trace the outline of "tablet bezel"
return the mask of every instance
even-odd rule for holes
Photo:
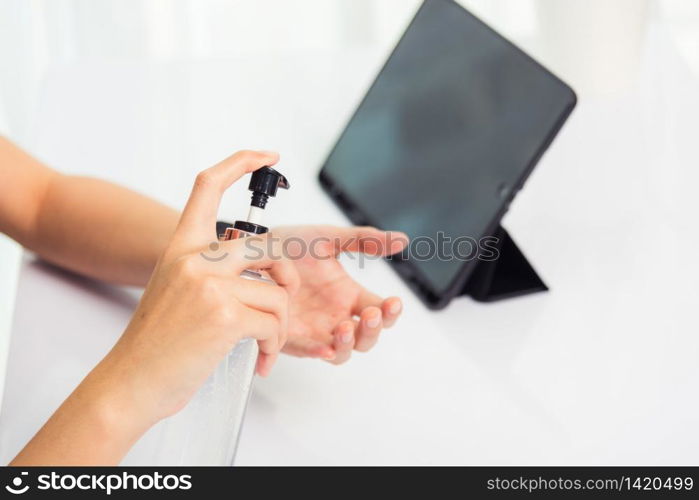
[[[404,38],[425,6],[429,2],[450,2],[455,5],[507,45],[531,62],[566,89],[570,95],[569,102],[561,111],[556,121],[527,165],[507,198],[503,199],[498,209],[494,214],[481,237],[493,235],[514,198],[554,139],[577,104],[577,96],[572,88],[545,67],[465,8],[452,0],[425,0],[420,7],[375,78],[352,115],[345,124],[326,157],[318,177],[322,187],[353,224],[360,225],[378,226],[363,210],[359,203],[351,199],[327,173],[326,168],[329,159],[350,124],[390,62]],[[390,257],[386,259],[392,267],[418,296],[428,308],[437,310],[446,307],[454,297],[460,295],[469,277],[475,269],[478,263],[477,259],[464,262],[456,273],[447,287],[441,291],[435,291],[422,275],[422,271],[409,260]],[[392,228],[380,228],[389,230]]]

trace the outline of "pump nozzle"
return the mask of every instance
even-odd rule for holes
[[[264,166],[253,173],[249,185],[249,190],[253,192],[247,221],[236,221],[233,226],[227,230],[224,239],[234,239],[238,237],[243,233],[248,234],[262,234],[267,232],[269,229],[261,224],[265,207],[270,196],[273,197],[276,195],[278,188],[289,189],[290,185],[286,177],[277,171],[270,167]]]
[[[278,188],[289,189],[290,185],[288,181],[282,174],[270,167],[266,166],[259,169],[253,173],[249,185],[249,190],[253,192],[251,205],[263,209],[265,208],[267,201],[270,196],[275,197]]]

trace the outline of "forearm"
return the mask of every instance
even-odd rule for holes
[[[157,259],[172,235],[178,220],[178,212],[151,199],[110,183],[95,179],[62,175],[50,169],[0,136],[0,230],[48,261],[88,276],[121,284],[145,285]]]
[[[274,165],[279,157],[272,153],[242,152],[228,158],[207,171],[208,182],[196,182],[176,233],[169,242],[126,331],[109,353],[90,373],[13,461],[11,465],[107,465],[119,463],[131,447],[152,425],[182,409],[224,356],[243,338],[256,338],[262,356],[269,360],[275,357],[284,342],[284,327],[288,322],[289,296],[296,294],[299,279],[292,262],[279,258],[281,244],[277,241],[272,249],[262,241],[252,243],[260,253],[255,264],[267,270],[280,286],[273,289],[267,284],[241,280],[238,275],[251,264],[245,253],[248,243],[241,240],[220,242],[230,256],[226,266],[213,266],[201,257],[209,227],[213,229],[220,199],[225,189],[241,176],[265,165]]]
[[[33,250],[45,259],[58,265],[95,278],[115,283],[137,285],[145,285],[157,261],[173,234],[179,217],[176,211],[144,196],[115,185],[95,179],[57,175],[50,183],[43,199],[34,228],[27,240],[19,242]]]

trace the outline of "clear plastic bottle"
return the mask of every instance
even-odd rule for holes
[[[180,412],[158,423],[143,436],[123,461],[123,465],[147,465],[160,466],[183,465],[233,465],[248,401],[251,393],[258,353],[257,341],[248,338],[241,340],[219,365],[185,407]],[[260,224],[261,216],[269,196],[275,196],[278,187],[289,189],[289,184],[285,177],[270,167],[264,167],[253,173],[249,188],[253,193],[248,221],[237,221],[232,225],[227,225],[221,239],[234,239],[254,234],[264,234],[268,229]],[[247,270],[240,275],[247,279],[275,283],[259,272]]]

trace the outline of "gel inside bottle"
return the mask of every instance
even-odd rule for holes
[[[124,465],[233,465],[236,451],[254,376],[258,352],[258,344],[254,339],[248,338],[240,341],[236,346],[216,368],[214,372],[189,402],[184,409],[153,427],[135,446],[123,462]],[[219,236],[223,241],[267,233],[269,229],[261,224],[265,208],[270,197],[274,197],[279,188],[288,189],[290,184],[283,175],[270,167],[263,167],[253,173],[249,186],[252,197],[247,221],[237,221],[226,229],[224,234]],[[246,270],[240,276],[248,279],[274,283],[270,278],[255,270]]]

